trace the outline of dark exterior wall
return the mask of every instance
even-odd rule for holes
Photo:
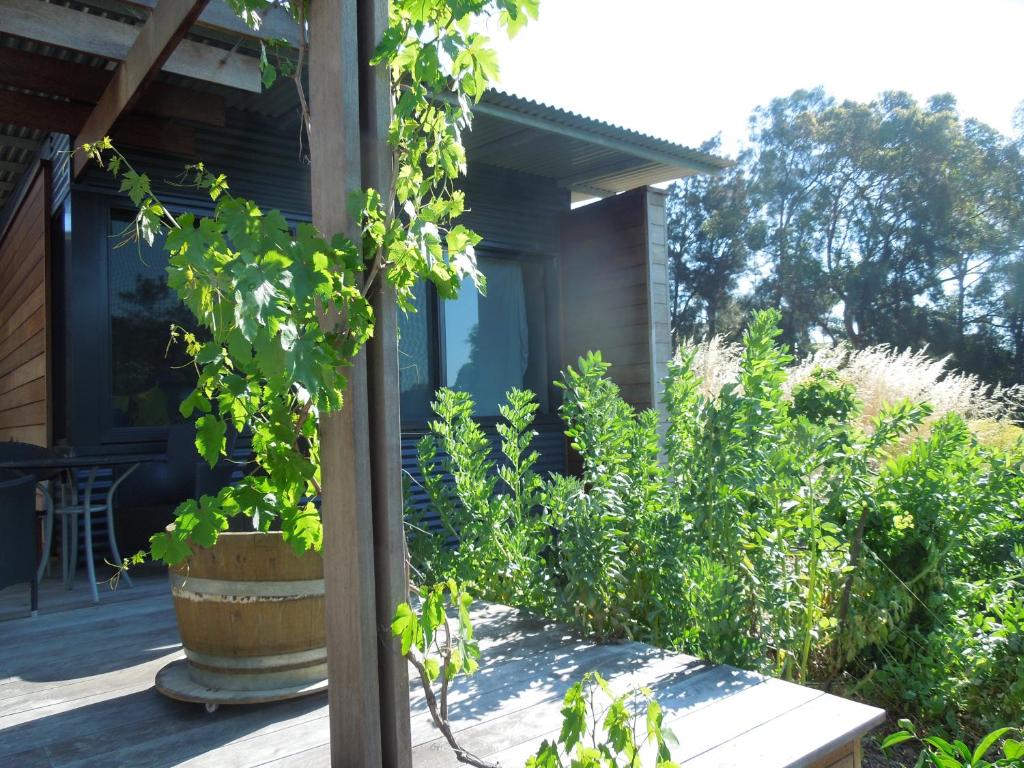
[[[70,202],[72,233],[62,263],[69,289],[65,293],[66,318],[60,323],[65,351],[66,376],[61,388],[64,419],[61,432],[72,445],[125,451],[164,450],[166,428],[112,428],[110,413],[110,362],[106,264],[109,239],[107,225],[111,209],[131,210],[131,204],[103,170],[92,168],[80,183],[71,184]],[[467,196],[467,210],[461,222],[477,230],[484,238],[478,249],[513,257],[518,254],[555,257],[559,246],[558,231],[560,218],[569,207],[569,193],[545,179],[474,163],[469,157],[471,171],[463,186]],[[310,220],[308,165],[301,159],[298,143],[246,125],[236,118],[226,130],[195,128],[206,167],[226,174],[234,194],[253,198],[265,208],[278,208],[293,221]],[[178,185],[184,166],[195,159],[131,151],[128,156],[137,171],[148,173],[155,190],[167,204],[209,209],[209,201]],[[560,421],[552,416],[539,420],[537,448],[542,454],[541,471],[564,469],[565,450]],[[423,431],[423,425],[403,423],[403,468],[416,476],[415,445]],[[138,535],[153,530],[153,525],[137,521]],[[485,425],[485,431],[496,441],[494,427]],[[124,548],[131,549],[133,536],[129,532]],[[551,290],[551,303],[556,303],[557,291]],[[552,362],[552,376],[557,370],[558,360]],[[423,501],[414,493],[412,503]]]
[[[36,172],[0,241],[0,441],[14,440],[46,446],[50,441],[48,354],[50,349],[49,328],[49,167],[43,164]]]
[[[667,288],[664,275],[664,211],[661,193],[643,187],[574,210],[565,216],[561,259],[562,275],[563,346],[566,364],[572,364],[587,351],[599,351],[612,366],[611,377],[619,385],[626,400],[639,409],[658,406],[658,393],[668,353],[661,314],[667,315]]]
[[[469,172],[462,186],[466,194],[467,208],[461,222],[483,236],[479,250],[493,250],[544,256],[557,256],[560,247],[559,226],[562,217],[570,207],[570,192],[556,186],[552,180],[514,172],[481,164],[474,165],[471,154],[468,160]]]
[[[484,236],[479,249],[554,256],[559,249],[559,219],[570,207],[570,193],[547,178],[519,173],[475,162],[471,153],[468,158],[469,173],[459,185],[466,195],[466,212],[459,221]],[[209,169],[226,175],[235,195],[253,199],[266,208],[277,208],[293,220],[311,221],[309,169],[303,148],[289,136],[271,135],[264,126],[255,127],[235,116],[224,129],[195,128],[197,146],[201,147],[203,161]],[[133,150],[127,154],[137,171],[149,174],[155,191],[165,200],[207,205],[207,201],[179,185],[184,166],[196,160]],[[93,167],[77,188],[112,194],[115,188],[108,175]]]

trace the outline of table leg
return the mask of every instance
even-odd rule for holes
[[[49,562],[52,540],[53,528],[54,506],[52,497],[45,483],[39,483],[37,486],[43,494],[46,507],[46,515],[44,523],[44,537],[42,555],[37,572],[37,582],[41,582]]]

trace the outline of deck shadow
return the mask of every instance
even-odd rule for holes
[[[170,700],[151,688],[76,706],[70,701],[68,709],[43,716],[0,730],[0,765],[21,765],[20,754],[27,760],[44,748],[53,767],[108,765],[142,765],[158,768],[173,766],[259,733],[285,729],[306,718],[317,718],[326,713],[326,695],[321,694],[285,702],[248,707],[222,707],[214,714],[208,714],[202,706]],[[329,737],[324,719],[324,742]]]

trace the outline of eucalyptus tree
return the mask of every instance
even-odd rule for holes
[[[833,177],[831,158],[820,150],[820,116],[834,105],[834,101],[818,88],[794,92],[790,97],[774,99],[768,106],[756,109],[750,120],[752,148],[750,166],[752,204],[765,231],[764,254],[765,262],[761,277],[755,286],[753,301],[755,306],[772,306],[782,310],[783,339],[798,355],[807,352],[812,328],[825,326],[828,314],[836,302],[820,258],[821,226],[820,196]]]
[[[954,97],[940,94],[923,105],[904,92],[887,92],[874,101],[837,103],[818,89],[794,93],[755,111],[751,123],[752,148],[747,159],[752,214],[765,228],[763,267],[748,302],[754,306],[775,306],[783,311],[784,338],[802,355],[816,334],[850,342],[855,348],[883,342],[903,347],[931,346],[938,353],[954,353],[961,368],[1004,377],[1006,354],[1015,355],[1007,304],[996,298],[1009,289],[1013,272],[1003,268],[1024,243],[1024,170],[1019,143],[976,121],[960,119]]]
[[[731,330],[738,318],[731,322],[722,317],[737,305],[733,297],[740,278],[750,267],[751,255],[764,245],[764,227],[751,216],[749,184],[742,162],[718,176],[692,176],[670,186],[667,202],[667,238],[670,279],[670,312],[673,337],[678,342],[685,338],[711,336]],[[701,151],[718,152],[721,143],[717,137],[701,145]]]

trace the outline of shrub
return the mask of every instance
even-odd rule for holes
[[[1008,449],[1021,433],[1011,422],[1024,418],[1024,385],[1005,387],[987,384],[976,376],[950,368],[950,356],[935,359],[925,350],[897,350],[884,344],[856,351],[845,344],[819,351],[789,369],[787,389],[795,394],[805,384],[826,375],[851,388],[860,405],[863,426],[868,426],[869,420],[891,404],[907,400],[929,404],[936,419],[951,413],[959,415],[969,422],[982,437],[990,437],[1000,446]],[[691,356],[704,395],[716,396],[726,384],[737,381],[744,345],[727,343],[720,336],[698,344],[685,343],[676,356]]]
[[[471,417],[472,403],[465,393],[440,392],[431,434],[420,443],[420,464],[429,498],[443,524],[423,559],[435,580],[453,577],[478,583],[485,599],[509,602],[571,623],[599,639],[630,637],[806,682],[839,685],[904,713],[957,728],[981,729],[1024,709],[1021,596],[1024,592],[1023,447],[1006,450],[982,443],[961,415],[949,410],[920,431],[933,412],[930,405],[901,399],[867,415],[844,372],[818,367],[793,386],[791,358],[777,343],[779,314],[772,311],[756,314],[746,332],[733,377],[713,391],[701,380],[701,350],[685,348],[671,366],[665,385],[667,423],[663,439],[654,411],[636,411],[624,401],[599,353],[589,354],[563,373],[561,417],[583,467],[579,477],[537,477],[530,445],[535,404],[529,394],[512,390],[498,426],[502,457],[492,461],[487,438]]]

